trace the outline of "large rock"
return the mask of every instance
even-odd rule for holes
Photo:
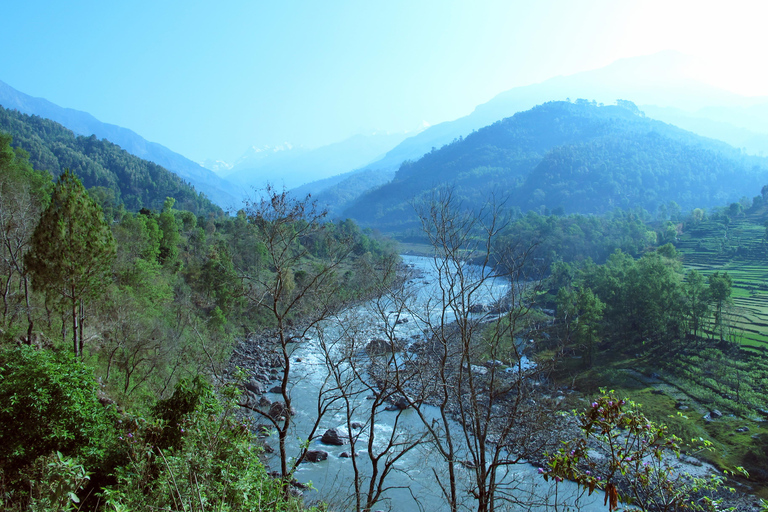
[[[260,382],[259,383],[256,379],[252,379],[244,384],[245,389],[257,395],[261,395],[264,391],[262,386]]]
[[[371,355],[380,355],[388,353],[393,351],[394,347],[389,341],[382,339],[373,339],[366,347],[366,351]]]
[[[247,407],[255,407],[258,402],[258,397],[253,392],[249,390],[245,390],[242,396],[243,400]]]
[[[321,450],[309,450],[305,455],[304,461],[314,463],[326,460],[328,457],[328,452]]]
[[[407,409],[410,405],[408,399],[402,396],[396,400],[392,405],[385,407],[385,411],[399,411]]]
[[[398,409],[402,410],[407,409],[410,405],[408,400],[404,397],[400,397],[394,404]]]
[[[469,312],[474,314],[487,312],[489,308],[484,304],[479,303],[481,304],[474,304],[470,306],[468,310]]]
[[[288,411],[284,402],[280,401],[275,401],[277,402],[272,403],[268,412],[269,416],[276,420],[287,415],[292,415],[295,411]]]
[[[488,368],[478,365],[471,365],[471,372],[477,375],[486,375],[488,372]]]
[[[342,433],[336,428],[326,430],[321,438],[321,442],[325,444],[339,446],[345,444],[346,435]]]

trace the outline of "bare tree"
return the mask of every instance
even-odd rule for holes
[[[32,193],[28,184],[20,183],[0,183],[0,275],[2,275],[3,319],[6,324],[13,323],[21,308],[25,311],[28,323],[27,341],[30,342],[33,328],[32,309],[30,302],[29,277],[24,261],[24,255],[29,250],[31,237],[40,216],[41,206]],[[23,300],[23,308],[20,307]]]
[[[395,388],[420,417],[438,453],[442,456],[446,469],[442,475],[435,471],[435,477],[452,511],[465,505],[463,495],[470,494],[478,511],[495,510],[501,503],[530,505],[538,498],[522,489],[521,482],[510,477],[510,466],[522,463],[554,441],[549,435],[555,403],[538,390],[548,369],[546,362],[529,360],[525,352],[536,328],[534,299],[541,286],[533,256],[536,245],[532,243],[518,245],[501,240],[504,226],[501,205],[491,203],[481,212],[464,211],[452,191],[444,188],[418,210],[423,229],[434,249],[432,264],[435,270],[434,296],[426,300],[423,307],[412,308],[406,295],[394,299],[396,316],[405,310],[423,330],[423,340],[402,353],[401,360],[384,368],[385,378],[379,378]],[[392,330],[392,345],[397,344],[396,336]],[[466,475],[471,479],[471,484],[464,485]]]
[[[323,211],[307,198],[303,200],[292,198],[287,191],[278,192],[269,186],[263,199],[246,203],[245,213],[249,223],[256,227],[256,238],[266,249],[266,265],[239,270],[246,298],[266,315],[273,324],[274,337],[282,368],[280,383],[282,404],[275,403],[269,411],[253,408],[277,430],[281,475],[287,485],[295,468],[305,459],[306,446],[291,464],[286,442],[292,422],[292,389],[291,356],[295,343],[302,340],[333,312],[339,309],[338,293],[341,288],[340,269],[351,253],[351,242],[331,233]],[[319,398],[318,417],[305,438],[311,440],[317,430],[321,416],[329,406],[321,393]]]
[[[340,410],[346,418],[344,427],[350,447],[346,454],[350,459],[352,467],[351,492],[345,505],[357,511],[370,511],[377,504],[390,498],[388,491],[404,486],[391,483],[390,474],[404,471],[397,463],[424,441],[423,429],[406,427],[403,423],[403,410],[393,405],[398,393],[396,387],[373,382],[368,371],[372,359],[364,353],[370,349],[370,322],[355,316],[358,311],[352,311],[347,315],[337,318],[332,328],[325,331],[320,341],[320,346],[325,358],[328,374],[333,385],[327,388],[341,406]],[[389,424],[389,429],[377,429],[382,422]]]

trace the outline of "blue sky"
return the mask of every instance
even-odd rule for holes
[[[278,144],[285,141],[311,147],[338,141],[357,133],[414,130],[424,122],[434,124],[459,117],[506,89],[602,66],[621,58],[674,49],[705,59],[699,75],[708,82],[747,95],[768,95],[768,73],[762,69],[768,42],[763,25],[768,10],[762,2],[733,2],[501,1],[328,1],[324,2],[194,1],[26,1],[3,6],[4,20],[1,36],[0,80],[25,93],[47,99],[62,106],[87,111],[103,121],[127,127],[194,160],[213,159],[234,160],[250,145]]]

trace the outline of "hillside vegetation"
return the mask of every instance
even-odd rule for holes
[[[764,470],[768,455],[768,429],[764,428],[768,410],[768,367],[764,358],[767,350],[768,276],[766,229],[768,214],[765,199],[768,187],[763,187],[763,194],[707,212],[697,208],[686,216],[661,210],[657,221],[647,222],[647,229],[655,229],[658,243],[671,242],[658,248],[650,244],[632,256],[620,250],[611,254],[603,265],[568,257],[571,245],[559,243],[561,259],[575,263],[554,262],[549,280],[550,292],[544,300],[557,310],[554,336],[564,340],[566,358],[561,361],[561,383],[573,383],[582,391],[595,394],[600,386],[611,388],[644,404],[648,416],[667,423],[684,439],[705,439],[713,443],[713,449],[700,454],[722,468],[745,467],[755,488],[764,493],[768,474]],[[552,237],[544,238],[544,245],[552,245]]]
[[[129,156],[110,143],[75,137],[55,124],[32,117],[32,125],[53,132],[39,138],[28,124],[22,124],[40,156],[79,164],[52,183],[50,173],[33,169],[24,150],[12,147],[10,135],[0,134],[0,433],[0,497],[4,510],[139,510],[199,507],[222,510],[299,510],[304,506],[288,493],[288,482],[268,476],[258,457],[261,449],[249,422],[238,413],[244,375],[229,365],[235,343],[253,332],[284,329],[315,311],[331,311],[365,293],[363,270],[390,256],[388,246],[360,231],[354,223],[331,224],[308,204],[273,192],[271,200],[247,206],[234,217],[205,215],[212,205],[160,168]],[[103,190],[97,187],[87,191],[75,173],[81,170],[97,184],[113,183],[123,199],[139,201],[130,191],[142,191],[150,206],[154,195],[173,187],[200,208],[197,214],[177,208],[173,197],[166,197],[158,211],[143,208],[137,213],[116,207],[108,220],[95,197]],[[126,163],[110,174],[100,163]],[[278,266],[273,257],[280,249],[284,259]],[[293,237],[289,246],[280,246],[284,236]],[[76,148],[90,149],[88,160]],[[141,184],[147,189],[120,189]],[[45,141],[56,140],[51,150]]]
[[[642,208],[654,212],[659,205],[675,200],[683,210],[699,207],[710,207],[736,200],[761,186],[768,178],[768,160],[744,155],[727,145],[645,117],[628,101],[616,106],[601,106],[582,100],[575,102],[551,102],[517,114],[432,151],[417,161],[403,163],[391,182],[367,193],[345,211],[345,215],[380,228],[399,231],[416,225],[411,201],[428,198],[439,185],[453,186],[467,207],[478,210],[491,195],[506,199],[507,206],[544,213],[559,210],[569,213],[603,213],[618,207]]]
[[[77,136],[70,130],[53,121],[36,116],[31,116],[0,107],[0,130],[13,136],[13,147],[19,147],[28,153],[30,163],[35,169],[46,170],[55,177],[64,173],[65,169],[71,169],[88,189],[98,189],[97,193],[101,203],[111,210],[122,204],[130,211],[137,211],[143,208],[158,210],[162,209],[166,197],[173,197],[179,207],[197,214],[221,213],[221,209],[187,183],[182,178],[160,166],[132,155],[109,141],[97,139],[94,135],[89,137]]]

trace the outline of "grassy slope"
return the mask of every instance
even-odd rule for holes
[[[695,269],[707,276],[717,271],[727,271],[733,280],[731,316],[736,328],[731,338],[736,343],[725,349],[712,340],[682,341],[678,345],[644,353],[616,350],[615,346],[599,355],[592,370],[584,371],[581,360],[566,361],[563,375],[576,376],[576,387],[588,393],[596,393],[601,386],[611,388],[643,405],[642,409],[653,420],[665,423],[684,440],[703,439],[713,443],[711,450],[699,454],[723,469],[743,466],[751,472],[750,490],[768,499],[768,423],[762,411],[768,410],[768,247],[764,237],[768,208],[761,207],[733,220],[727,226],[721,221],[706,220],[682,233],[675,246],[683,253],[686,270]],[[716,408],[724,414],[721,418],[710,421],[703,416]],[[746,426],[748,431],[736,432]]]
[[[736,327],[743,332],[740,342],[743,349],[764,355],[768,347],[768,245],[764,238],[766,230],[763,224],[768,216],[767,207],[761,207],[731,222],[727,227],[722,223],[709,220],[693,227],[681,236],[677,246],[684,255],[684,262],[687,269],[697,269],[705,275],[718,271],[727,271],[733,280],[733,290],[732,294]]]

